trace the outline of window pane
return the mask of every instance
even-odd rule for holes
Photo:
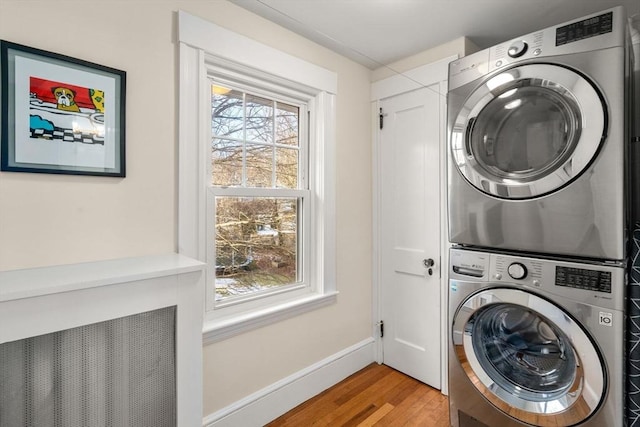
[[[280,188],[297,188],[298,168],[298,158],[299,150],[295,149],[277,148],[276,151],[276,185]]]
[[[212,128],[213,132],[212,155],[212,184],[219,186],[239,186],[259,188],[298,188],[298,176],[300,172],[299,146],[300,142],[299,127],[300,107],[217,85],[212,85]]]
[[[256,96],[247,94],[246,99],[246,108],[247,122],[246,137],[248,141],[271,143],[273,142],[273,101]]]
[[[216,253],[216,302],[231,297],[244,295],[293,284],[298,281],[297,261],[298,253],[297,247],[298,217],[298,198],[262,198],[216,197],[216,233],[215,237]]]
[[[281,103],[277,103],[276,118],[276,143],[295,146],[298,146],[299,120],[298,121],[299,113],[299,108],[297,107]]]
[[[243,156],[242,143],[216,138],[212,140],[212,184],[223,186],[238,186],[242,185],[242,162]]]
[[[233,90],[220,86],[212,85],[212,132],[213,136],[239,139],[243,139],[243,93],[239,91]]]
[[[273,151],[274,147],[270,145],[247,144],[246,160],[247,176],[247,181],[246,185],[249,187],[273,187],[273,166],[274,162]]]

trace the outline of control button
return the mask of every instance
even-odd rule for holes
[[[502,279],[502,275],[501,273],[497,273],[496,272],[495,277],[497,280],[501,280]]]
[[[542,52],[543,51],[539,48],[537,48],[532,52],[534,56],[539,56]]]
[[[509,56],[513,58],[517,58],[523,55],[527,51],[528,45],[525,41],[516,41],[509,47],[507,52]]]
[[[498,60],[495,65],[497,67],[503,66],[501,65],[503,64],[501,60]]]
[[[540,281],[536,279],[535,278],[532,282],[533,286],[535,287],[539,287],[540,285]]]
[[[519,263],[513,263],[509,265],[508,270],[507,270],[509,275],[514,279],[521,279],[525,278],[527,274],[527,270],[525,266],[523,264]]]

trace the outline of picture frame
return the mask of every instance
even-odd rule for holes
[[[120,70],[78,59],[6,41],[0,39],[0,126],[0,171],[125,177],[125,117],[126,73]]]

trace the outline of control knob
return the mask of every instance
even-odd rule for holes
[[[510,277],[517,280],[522,279],[524,279],[527,275],[527,270],[526,266],[521,263],[513,263],[511,264],[510,264],[507,270]]]
[[[528,44],[524,41],[516,41],[509,47],[507,52],[508,56],[512,57],[513,58],[517,58],[523,55],[524,55],[528,48]]]

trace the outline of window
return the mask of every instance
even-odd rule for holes
[[[308,139],[305,135],[307,114],[306,103],[263,92],[257,96],[258,89],[239,89],[237,84],[219,81],[214,78],[211,83],[211,115],[212,119],[211,160],[211,185],[209,192],[214,210],[207,213],[207,221],[213,221],[215,237],[208,248],[215,256],[215,289],[214,306],[237,303],[250,298],[257,298],[310,285],[306,275],[306,262],[302,249],[309,245],[306,221],[301,220],[309,207],[305,156]]]
[[[180,11],[179,16],[180,61],[178,227],[179,252],[207,263],[204,341],[211,342],[334,302],[337,294],[335,283],[334,135],[336,74]]]

